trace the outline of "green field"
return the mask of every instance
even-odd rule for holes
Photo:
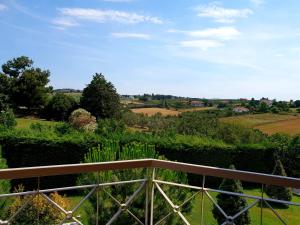
[[[295,225],[300,223],[300,207],[296,206],[291,206],[287,209],[281,209],[275,208],[278,213],[283,219],[287,224]],[[189,221],[192,225],[200,224],[201,218],[201,194],[198,194],[196,198],[194,199],[193,203],[193,207],[191,212],[187,217]],[[216,225],[217,223],[213,216],[211,211],[213,207],[213,203],[211,201],[208,197],[204,197],[204,217],[203,215],[205,225]],[[263,224],[270,225],[281,225],[281,222],[269,208],[263,207]],[[261,214],[261,209],[259,204],[250,209],[251,224],[255,225],[260,224]],[[250,190],[244,190],[245,194],[260,196],[261,194],[259,189],[254,189]],[[292,200],[294,202],[300,203],[300,197],[294,196]],[[218,194],[213,192],[208,193],[214,198]],[[248,204],[255,202],[250,199],[247,199]]]
[[[54,125],[60,123],[58,122],[52,121],[48,121],[43,119],[35,118],[16,118],[17,124],[17,126],[16,127],[21,129],[24,128],[29,128],[31,124],[36,123],[40,123],[44,125]]]

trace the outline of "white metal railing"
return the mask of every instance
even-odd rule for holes
[[[63,214],[65,218],[58,224],[62,225],[71,220],[78,224],[83,224],[75,215],[80,206],[95,193],[98,194],[101,190],[118,206],[118,210],[105,224],[109,225],[114,223],[121,214],[125,212],[133,218],[137,224],[144,225],[158,225],[163,223],[173,214],[177,215],[184,224],[191,224],[182,212],[182,208],[199,194],[201,198],[201,219],[200,224],[202,225],[204,220],[204,203],[203,199],[205,196],[211,201],[224,217],[224,223],[221,225],[233,224],[238,217],[255,206],[261,207],[261,219],[260,224],[263,224],[263,217],[262,210],[263,204],[270,209],[282,224],[288,224],[269,203],[277,203],[289,205],[299,206],[299,217],[300,215],[300,203],[272,199],[264,197],[264,184],[274,185],[298,188],[300,188],[300,179],[248,172],[244,171],[225,169],[182,163],[151,159],[145,159],[143,160],[134,160],[99,163],[79,164],[25,168],[9,169],[0,170],[0,179],[12,179],[38,177],[49,176],[67,174],[74,174],[92,172],[98,172],[110,170],[116,170],[140,168],[147,168],[151,173],[140,179],[134,180],[128,180],[115,182],[97,183],[86,185],[29,191],[5,194],[0,194],[0,198],[14,197],[19,196],[31,196],[14,214],[7,218],[0,220],[0,224],[11,224],[14,220],[36,196],[40,196]],[[261,184],[261,196],[256,196],[231,192],[205,187],[205,176],[210,176],[247,181]],[[194,186],[187,184],[181,184],[157,179],[155,173],[157,169],[168,169],[202,175],[202,187]],[[240,196],[244,198],[253,199],[253,202],[234,215],[227,215],[225,211],[219,205],[209,192],[215,192],[229,195]],[[76,190],[88,190],[88,192],[78,204],[70,210],[66,210],[50,198],[47,194],[52,192]],[[188,188],[196,192],[179,205],[175,205],[160,185],[168,185],[180,188]],[[106,190],[107,187],[120,185],[133,184],[133,183],[140,184],[132,195],[128,197],[127,201],[121,202]],[[154,192],[156,189],[172,210],[164,216],[158,220],[154,222]],[[143,219],[140,218],[131,211],[130,206],[141,192],[145,195],[145,213]],[[96,217],[98,217],[98,208],[100,203],[97,201]],[[98,225],[98,219],[95,223]]]

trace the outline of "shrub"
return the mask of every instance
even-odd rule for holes
[[[247,203],[245,199],[239,196],[235,196],[221,193],[219,193],[216,198],[217,198],[217,202],[218,204],[224,211],[228,216],[233,216],[247,207]],[[220,190],[237,193],[243,193],[242,183],[238,180],[226,179],[224,179],[219,188]],[[239,225],[247,225],[251,223],[251,220],[249,216],[249,212],[248,210],[239,216],[234,220],[234,224]],[[222,224],[227,220],[224,216],[216,206],[214,204],[213,210],[213,214],[218,223],[218,224]],[[232,165],[231,164],[230,169],[234,169],[236,168]],[[231,224],[230,222],[227,224]]]
[[[291,201],[292,197],[292,193],[290,188],[279,186],[271,185],[267,185],[266,188],[266,192],[268,196],[275,199],[287,201]],[[272,174],[274,175],[287,176],[283,166],[280,160],[276,160],[276,163]]]
[[[122,160],[153,158],[158,158],[158,155],[155,151],[154,146],[145,144],[135,143],[131,143],[124,146],[122,148],[118,142],[106,142],[96,148],[92,148],[85,156],[84,163],[99,162]],[[79,184],[88,184],[122,181],[144,178],[147,172],[146,168],[141,169],[135,169],[116,171],[107,171],[99,173],[82,174],[78,181]],[[119,206],[118,204],[111,204],[111,200],[107,194],[101,191],[99,194],[99,202],[101,202],[99,211],[100,213],[99,220],[106,223],[110,218],[112,214],[118,210]],[[116,185],[105,189],[108,193],[118,199],[123,203],[142,184],[138,183],[133,183],[135,184],[123,185]],[[168,181],[177,182],[182,184],[187,183],[187,176],[183,173],[165,170],[156,170],[156,179],[160,179]],[[163,189],[176,205],[180,205],[183,201],[189,197],[190,193],[177,188],[173,188],[169,186],[164,186]],[[145,206],[145,202],[144,195],[139,194],[133,201],[129,208],[141,221],[145,221],[145,213],[143,209]],[[155,195],[155,209],[154,220],[157,220],[168,214],[171,209],[170,207],[166,207],[165,199],[160,195]],[[135,224],[136,221],[124,213],[120,215],[117,221],[119,225]],[[165,223],[168,224],[177,224],[174,220],[174,213],[168,217]],[[179,208],[184,211],[188,211],[190,208],[190,204],[186,203],[183,207]],[[94,195],[91,200],[96,208],[96,200]],[[95,218],[89,223],[91,224],[95,224]]]
[[[8,180],[2,179],[0,181],[0,193],[2,194],[6,194],[10,192],[10,182]],[[3,211],[4,213],[6,209],[6,205],[7,199],[5,198],[1,198],[0,201],[0,216],[3,217]],[[2,150],[0,145],[0,169],[6,169],[7,167],[6,159],[2,158]]]
[[[12,127],[16,126],[17,123],[16,122],[14,114],[12,110],[10,109],[6,109],[8,110],[2,111],[0,113],[0,127],[8,128],[12,128]]]
[[[96,118],[93,116],[87,111],[83,109],[78,109],[74,111],[70,114],[69,121],[72,127],[73,127],[76,129],[81,129],[87,131],[93,131],[95,130],[97,126],[96,122]]]
[[[36,195],[29,203],[27,207],[19,213],[15,219],[9,224],[14,225],[29,225],[27,224],[36,225],[40,225],[59,224],[65,217],[64,213],[56,209],[53,205],[49,204],[47,200],[40,195]],[[31,196],[17,196],[14,202],[10,206],[8,212],[9,217],[13,215],[17,212],[19,208],[29,200],[30,200]],[[70,208],[70,204],[67,199],[57,193],[51,193],[49,197],[63,208],[66,209]],[[19,186],[16,192],[21,192],[24,190],[24,186]],[[39,220],[36,218],[39,217]]]
[[[77,104],[73,97],[60,93],[58,93],[54,95],[48,103],[45,108],[45,115],[48,119],[52,119],[60,121],[65,120],[67,120],[71,112],[75,109]]]

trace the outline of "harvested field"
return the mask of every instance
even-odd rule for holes
[[[164,108],[135,108],[137,109],[133,109],[131,110],[135,113],[144,114],[150,116],[154,115],[158,113],[160,113],[164,116],[169,116],[167,115],[176,116],[180,114],[180,112],[179,111],[166,109]]]

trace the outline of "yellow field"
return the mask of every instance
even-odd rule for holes
[[[208,110],[217,109],[214,107],[192,107],[194,108],[182,109],[178,110],[181,112],[194,111],[201,111]]]
[[[258,129],[268,134],[281,133],[286,133],[292,135],[299,134],[300,132],[300,116],[289,114],[284,115],[278,114],[265,113],[265,114],[244,115],[232,117],[222,118],[221,121],[228,123],[238,124],[244,126],[252,128]]]
[[[180,112],[175,110],[170,110],[163,108],[135,108],[137,109],[133,109],[131,110],[135,113],[144,114],[150,116],[157,114],[155,113],[160,113],[164,116],[170,115],[172,116],[176,116],[180,114]]]

